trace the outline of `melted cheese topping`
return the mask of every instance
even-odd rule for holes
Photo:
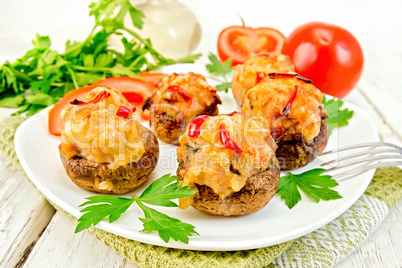
[[[223,115],[210,117],[200,126],[200,136],[193,138],[188,136],[188,127],[185,133],[180,139],[179,146],[177,150],[178,161],[184,161],[186,167],[181,169],[179,174],[183,181],[182,186],[188,186],[197,190],[195,184],[209,186],[221,199],[233,192],[237,192],[245,185],[247,178],[267,168],[270,164],[270,160],[273,155],[276,148],[272,149],[269,144],[274,144],[268,130],[258,121],[253,119],[245,121],[241,114],[236,114],[232,116]],[[222,124],[229,133],[230,137],[243,151],[240,153],[236,153],[222,144],[220,140],[220,127]],[[179,207],[185,208],[192,204],[192,197],[180,199]]]
[[[154,95],[152,96],[151,101],[152,107],[157,114],[166,113],[171,117],[176,118],[178,113],[182,113],[187,121],[192,118],[202,113],[210,106],[217,103],[222,103],[214,88],[208,84],[204,76],[190,71],[188,74],[180,74],[174,73],[167,77],[163,78],[161,82],[156,86]],[[169,92],[168,88],[174,86],[178,86],[190,96],[192,99],[187,101],[175,92]]]
[[[140,111],[132,114],[127,118],[120,117],[116,115],[117,110],[121,105],[130,106],[130,104],[118,90],[99,87],[89,92],[88,96],[83,100],[89,104],[81,105],[73,105],[63,110],[61,115],[64,121],[64,127],[61,136],[60,150],[67,160],[74,156],[79,156],[93,162],[100,163],[109,163],[113,169],[131,162],[136,162],[140,160],[145,150],[142,138]],[[96,103],[89,103],[104,91],[111,94],[109,97]]]
[[[256,85],[259,79],[256,77],[261,73],[267,75],[270,73],[284,73],[295,72],[295,70],[291,60],[288,56],[282,54],[278,55],[270,53],[262,53],[260,54],[253,54],[249,55],[246,61],[242,64],[236,65],[234,68],[234,73],[232,83],[232,89],[234,96],[237,101],[241,103],[244,99],[248,91]]]
[[[300,133],[304,136],[307,142],[311,141],[319,134],[321,123],[322,114],[326,112],[321,104],[322,98],[322,93],[311,84],[305,82],[293,77],[294,78],[287,78],[273,79],[259,84],[249,91],[246,97],[241,111],[247,118],[251,118],[255,116],[263,116],[267,119],[267,123],[270,130],[275,139],[282,140],[288,140],[293,139],[294,135]],[[288,115],[285,115],[283,111],[288,103],[297,85],[298,87],[297,94],[294,100]]]

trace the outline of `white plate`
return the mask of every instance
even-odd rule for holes
[[[193,224],[200,235],[191,237],[188,244],[177,242],[172,240],[167,244],[160,239],[156,233],[150,234],[141,233],[142,223],[137,217],[143,217],[142,211],[134,205],[127,210],[118,221],[111,224],[104,219],[97,227],[106,231],[131,239],[155,245],[194,250],[239,250],[252,249],[281,243],[302,236],[319,228],[334,219],[350,207],[363,193],[370,182],[375,171],[371,170],[344,181],[336,188],[344,198],[338,200],[314,202],[303,194],[301,201],[291,211],[280,198],[277,194],[265,208],[251,215],[235,217],[225,217],[208,215],[191,208],[184,210],[176,208],[157,208],[162,212],[186,222]],[[18,157],[24,169],[34,184],[44,195],[66,211],[77,218],[81,216],[79,205],[85,202],[85,198],[96,194],[84,190],[73,184],[67,175],[60,161],[58,147],[60,139],[48,133],[48,110],[44,110],[25,121],[18,129],[15,136],[15,146]],[[348,126],[337,129],[331,134],[327,149],[335,148],[346,145],[379,140],[375,126],[367,114],[358,107],[345,103],[345,107],[352,109],[355,113]],[[169,173],[175,174],[176,166],[175,146],[160,142],[160,158],[157,169],[153,174],[149,182],[145,185],[124,196],[139,195],[150,182],[164,174]],[[186,72],[191,71],[206,74],[205,67],[201,65],[186,64],[165,67],[161,71],[168,73],[173,72]],[[237,107],[230,93],[221,95],[223,104],[219,111],[224,113],[233,111]],[[307,166],[294,172],[299,173],[318,166],[321,161],[319,157]],[[210,84],[217,84],[213,80],[209,80]]]

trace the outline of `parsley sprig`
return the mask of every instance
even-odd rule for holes
[[[86,207],[80,211],[85,213],[78,219],[78,224],[75,231],[76,233],[95,225],[107,217],[110,223],[119,219],[122,214],[135,202],[140,207],[144,214],[144,218],[139,218],[143,223],[144,229],[140,231],[147,233],[157,231],[162,240],[167,243],[171,238],[177,241],[188,243],[189,237],[197,233],[194,226],[171,217],[147,206],[145,204],[168,207],[177,207],[177,204],[171,201],[173,199],[187,197],[192,195],[197,191],[186,187],[180,187],[183,181],[177,181],[178,177],[167,174],[156,180],[147,187],[140,196],[133,196],[130,198],[126,198],[114,196],[94,196],[86,198],[88,201],[80,205],[80,207]]]
[[[106,77],[115,76],[136,76],[136,73],[175,63],[175,61],[164,57],[153,48],[149,39],[144,39],[134,31],[126,27],[123,19],[127,16],[131,17],[134,27],[142,29],[144,14],[132,6],[129,0],[100,0],[90,4],[90,15],[94,17],[95,23],[87,38],[82,43],[68,40],[65,44],[65,52],[61,53],[51,49],[51,41],[49,37],[37,35],[33,43],[33,48],[27,51],[24,56],[11,63],[7,61],[0,68],[0,107],[20,108],[17,114],[26,113],[30,115],[56,102],[70,90],[84,86]],[[121,42],[124,52],[112,50],[108,44],[112,36],[129,36],[121,38]],[[193,55],[177,62],[193,62],[200,55]]]
[[[206,65],[207,70],[212,74],[219,75],[224,79],[224,81],[218,80],[222,84],[219,84],[215,87],[217,91],[223,91],[228,92],[229,88],[231,87],[231,83],[226,77],[226,75],[232,72],[233,68],[231,67],[232,61],[233,60],[229,59],[222,63],[217,57],[215,54],[211,53],[208,56],[210,63]],[[214,78],[212,78],[216,80],[218,79]]]
[[[328,116],[327,120],[326,121],[331,132],[334,128],[348,125],[348,120],[352,117],[354,112],[349,110],[348,108],[344,109],[341,109],[344,103],[342,100],[336,99],[327,99],[325,95],[323,97],[322,103],[323,103]]]
[[[295,174],[288,172],[288,174],[284,176],[280,177],[278,188],[276,193],[280,195],[281,199],[285,200],[286,205],[291,209],[301,200],[301,195],[299,189],[309,196],[317,203],[321,200],[333,200],[342,198],[342,196],[336,191],[329,188],[334,187],[340,185],[329,175],[321,175],[327,170],[323,169],[316,168],[305,172],[300,174]]]

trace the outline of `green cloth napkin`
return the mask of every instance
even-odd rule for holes
[[[222,252],[181,250],[151,245],[131,240],[92,227],[88,231],[123,256],[142,267],[247,267],[331,267],[343,259],[362,243],[381,223],[391,209],[402,197],[402,170],[397,167],[390,167],[377,170],[371,183],[360,199],[349,209],[336,219],[316,231],[297,239],[284,243],[268,247],[250,250]],[[0,151],[4,153],[14,165],[24,172],[17,158],[14,147],[14,134],[17,128],[26,118],[17,116],[6,118],[0,122]],[[76,222],[75,218],[68,214],[56,205],[49,201],[58,210],[63,212],[67,217]]]

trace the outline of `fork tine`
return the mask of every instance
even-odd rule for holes
[[[343,168],[357,164],[362,163],[368,162],[372,162],[376,160],[393,159],[402,159],[402,155],[383,155],[379,156],[373,157],[366,159],[360,159],[353,161],[340,165],[327,169],[327,171],[331,171]]]
[[[400,166],[402,165],[402,161],[394,161],[392,162],[383,162],[375,164],[369,165],[360,166],[360,167],[352,169],[336,174],[332,176],[333,180],[335,178],[343,177],[343,176],[355,173],[366,171],[372,169],[384,167],[396,166]],[[337,181],[342,181],[339,179],[337,179]]]
[[[382,142],[371,142],[367,143],[364,143],[353,145],[348,146],[337,149],[331,150],[323,153],[320,155],[326,155],[343,151],[347,150],[356,149],[367,147],[390,147],[396,149],[398,152],[402,153],[402,148],[394,144]]]
[[[320,165],[323,166],[328,165],[336,162],[340,162],[345,160],[362,156],[369,155],[374,155],[380,153],[388,152],[389,153],[394,153],[399,154],[399,152],[394,150],[395,149],[387,148],[383,149],[375,148],[377,149],[367,150],[345,156],[340,156],[339,158],[326,162]]]

